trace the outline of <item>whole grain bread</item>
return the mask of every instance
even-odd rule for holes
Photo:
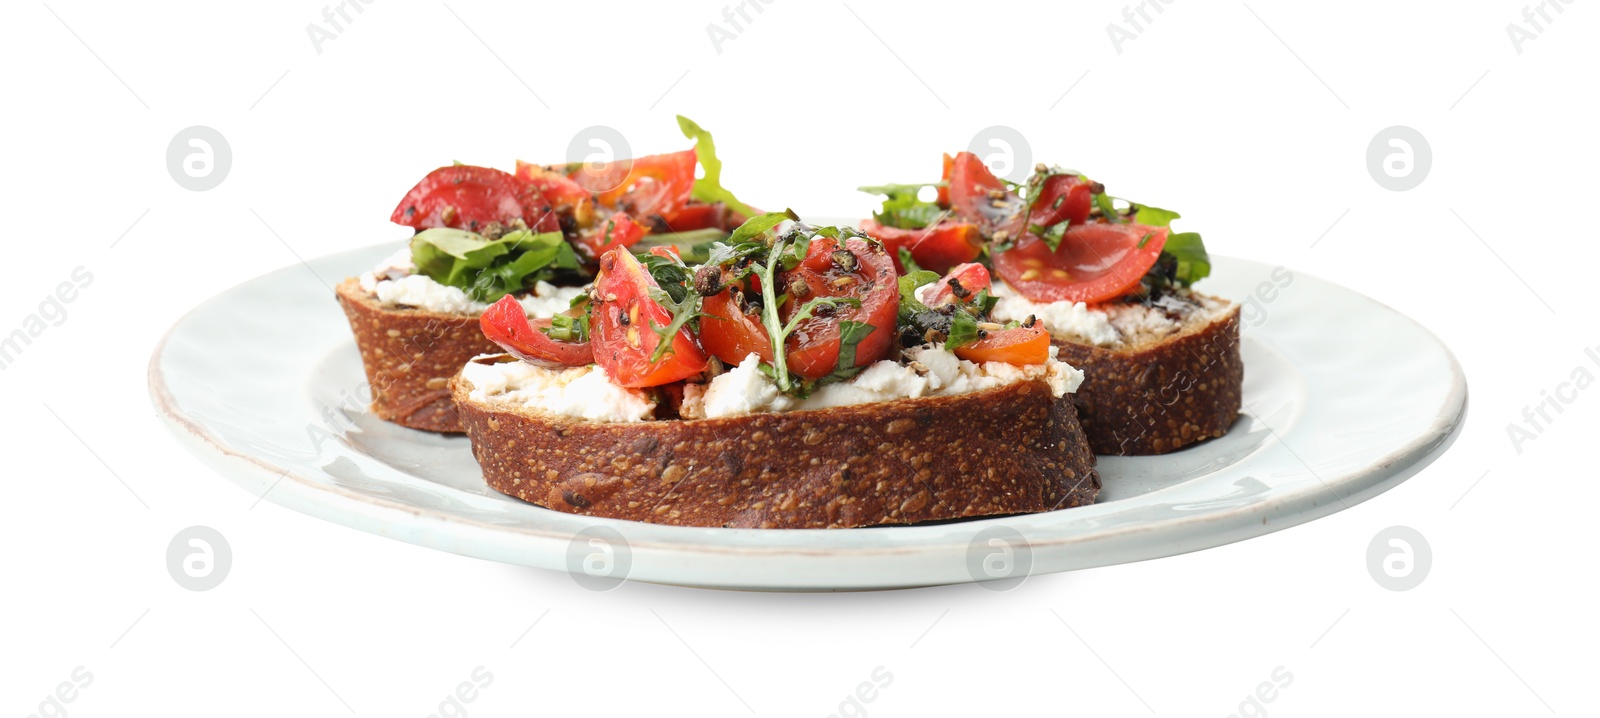
[[[490,488],[550,509],[587,515],[681,526],[775,528],[843,528],[1049,511],[1092,503],[1102,483],[1070,400],[1055,398],[1044,381],[1028,381],[964,395],[903,400],[824,409],[709,419],[603,423],[559,417],[522,404],[490,397],[473,399],[471,382],[458,375],[451,383],[464,428]]]
[[[474,356],[500,350],[483,335],[476,315],[451,314],[384,304],[362,289],[357,280],[350,277],[336,286],[336,295],[350,323],[373,396],[372,410],[380,418],[412,428],[437,432],[458,433],[463,430],[447,383]]]
[[[1225,435],[1237,417],[1242,401],[1243,363],[1240,351],[1239,326],[1240,307],[1213,298],[1201,297],[1227,308],[1213,313],[1196,313],[1184,320],[1177,332],[1159,337],[1142,337],[1133,343],[1106,348],[1055,335],[1058,358],[1084,371],[1085,381],[1072,396],[1092,451],[1104,455],[1151,455],[1167,453],[1209,438]]]

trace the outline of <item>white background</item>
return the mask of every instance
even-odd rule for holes
[[[57,0],[7,5],[4,79],[8,268],[0,292],[0,333],[10,333],[79,265],[95,279],[0,377],[6,608],[0,616],[0,714],[27,716],[81,665],[94,679],[62,708],[68,715],[428,715],[480,665],[496,677],[464,710],[472,716],[589,714],[828,715],[881,665],[893,683],[845,715],[1230,715],[1280,665],[1295,677],[1270,703],[1246,704],[1243,715],[1592,715],[1596,469],[1592,456],[1600,391],[1584,390],[1537,439],[1514,448],[1506,428],[1581,367],[1600,375],[1582,349],[1600,345],[1593,300],[1596,55],[1594,7],[1574,2],[1534,29],[1518,2],[1172,2],[1135,31],[1118,0],[1041,5],[775,1],[734,31],[721,2],[491,4],[479,1],[368,4],[317,51],[306,26],[326,27],[322,2],[142,4]],[[637,153],[680,149],[676,112],[715,131],[730,186],[752,203],[818,215],[861,215],[874,204],[855,185],[936,178],[940,152],[961,150],[987,125],[1015,127],[1038,159],[1087,170],[1118,194],[1177,209],[1215,252],[1280,264],[1345,284],[1421,321],[1452,347],[1470,378],[1471,417],[1455,448],[1421,474],[1374,500],[1305,526],[1193,555],[1030,580],[1005,594],[969,586],[847,595],[759,595],[630,584],[599,595],[558,574],[457,557],[346,529],[261,502],[205,469],[169,439],[146,398],[146,362],[162,331],[196,303],[245,279],[305,258],[406,236],[386,219],[397,199],[427,170],[451,160],[510,167],[513,158],[560,162],[575,132],[597,123],[621,130]],[[216,590],[190,593],[168,576],[164,551],[177,530],[199,523],[219,530],[233,547],[233,571]],[[1433,549],[1432,573],[1413,591],[1387,592],[1367,574],[1366,545],[1379,530],[1399,523],[1420,530]],[[183,190],[165,168],[168,141],[192,124],[218,129],[234,153],[230,174],[212,191]],[[1431,173],[1412,191],[1383,190],[1366,168],[1368,142],[1392,124],[1416,128],[1432,147]],[[1137,37],[1116,48],[1107,33],[1113,22]],[[1506,31],[1513,22],[1535,37],[1516,48]],[[715,47],[708,24],[736,36]]]

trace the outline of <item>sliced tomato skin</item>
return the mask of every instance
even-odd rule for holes
[[[1033,365],[1047,363],[1051,339],[1048,333],[1042,326],[1036,324],[1031,327],[1018,327],[993,331],[977,342],[955,349],[955,353],[959,358],[975,362],[1001,362],[1017,365]]]
[[[391,215],[391,222],[416,229],[447,227],[477,231],[491,223],[507,224],[519,220],[535,232],[560,231],[551,205],[532,184],[500,170],[467,165],[452,165],[432,170],[404,196]]]
[[[1028,235],[1014,247],[995,256],[992,262],[996,271],[1019,294],[1035,302],[1067,301],[1094,304],[1112,300],[1124,295],[1136,286],[1160,255],[1169,234],[1169,228],[1096,222],[1069,228],[1055,252],[1042,240]]]
[[[506,295],[486,310],[480,317],[480,327],[486,337],[514,356],[535,363],[568,366],[584,366],[594,362],[590,342],[565,342],[552,339],[541,331],[552,326],[552,319],[529,320],[521,303],[511,295]]]
[[[786,343],[786,361],[791,372],[810,379],[818,379],[832,373],[838,364],[840,345],[840,322],[848,320],[868,323],[875,329],[856,345],[854,366],[866,366],[886,357],[896,335],[895,325],[899,304],[897,276],[892,258],[882,245],[859,237],[848,237],[842,245],[855,257],[857,267],[852,271],[845,271],[835,265],[831,256],[838,244],[820,236],[810,244],[806,261],[782,276],[786,287],[793,287],[795,282],[802,282],[810,289],[804,299],[791,298],[780,310],[780,317],[787,323],[805,302],[818,296],[851,296],[862,302],[860,307],[840,306],[836,311],[801,322]],[[829,267],[822,271],[814,269],[820,256],[828,261]],[[850,278],[850,283],[840,283],[845,276]]]
[[[595,208],[593,196],[589,191],[565,175],[541,166],[517,160],[514,176],[531,184],[551,205],[558,215],[571,217],[576,227],[589,227],[595,218]]]
[[[991,279],[988,270],[982,264],[969,263],[955,266],[935,284],[926,304],[931,308],[954,302],[970,302],[978,292],[987,289],[991,286]],[[958,296],[955,289],[958,284],[961,288],[962,295]]]
[[[700,374],[707,368],[708,361],[700,345],[685,326],[672,337],[670,350],[655,363],[650,360],[661,340],[654,328],[668,326],[672,319],[670,312],[649,296],[650,290],[660,287],[639,261],[623,247],[616,247],[601,257],[591,304],[591,340],[595,360],[619,386],[634,388],[659,386]]]
[[[862,232],[877,239],[886,246],[898,272],[906,273],[899,255],[899,248],[907,248],[917,266],[939,273],[947,272],[954,266],[974,260],[981,252],[983,240],[977,225],[968,222],[946,219],[934,225],[920,229],[905,229],[887,226],[869,218],[859,225]]]
[[[976,155],[970,152],[960,152],[953,158],[947,181],[950,208],[959,218],[977,225],[984,235],[994,237],[1001,232],[1005,233],[1004,238],[1016,239],[1025,228],[1022,213],[1024,203],[1000,181]]]
[[[650,223],[653,218],[669,218],[688,203],[698,158],[694,149],[679,152],[651,155],[634,159],[614,160],[600,169],[583,164],[571,172],[569,177],[594,194],[599,205],[628,213],[643,222]]]
[[[729,366],[738,365],[750,354],[756,354],[762,362],[772,363],[772,342],[759,317],[750,316],[741,311],[734,293],[742,290],[739,286],[733,286],[703,299],[700,337],[703,349]]]
[[[645,227],[635,222],[631,216],[625,213],[602,210],[598,219],[593,226],[580,230],[571,241],[580,254],[590,261],[595,260],[614,248],[626,248],[638,243],[647,233]]]
[[[1089,181],[1080,175],[1058,174],[1050,176],[1044,180],[1038,201],[1034,203],[1028,221],[1029,225],[1045,228],[1067,220],[1071,226],[1078,226],[1087,222],[1093,203],[1093,198],[1097,189],[1103,189],[1102,185]]]

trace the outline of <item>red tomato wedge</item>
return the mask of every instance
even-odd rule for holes
[[[988,270],[981,264],[969,263],[953,267],[948,274],[932,285],[934,289],[918,291],[920,295],[925,291],[931,293],[925,305],[931,308],[954,302],[970,302],[977,293],[992,286]]]
[[[466,165],[454,165],[435,169],[410,190],[396,207],[391,216],[391,222],[417,229],[447,227],[477,231],[494,222],[505,224],[520,220],[536,232],[559,231],[559,226],[550,204],[532,184],[500,170]]]
[[[656,330],[671,325],[671,313],[650,297],[650,290],[660,287],[640,262],[621,246],[609,251],[601,257],[592,297],[591,316],[591,337],[594,359],[615,383],[625,387],[637,388],[663,385],[699,374],[708,366],[708,359],[686,326],[671,337],[670,348],[656,361],[650,361],[662,340]]]
[[[736,285],[702,300],[701,339],[704,350],[730,366],[740,364],[749,354],[755,354],[764,362],[772,362],[772,347],[769,335],[762,324],[759,316],[748,315],[743,312],[736,297],[742,290],[741,286]]]
[[[529,320],[523,307],[515,297],[507,295],[486,310],[480,318],[480,326],[485,336],[511,354],[525,360],[537,363],[570,366],[583,366],[594,362],[590,343],[556,341],[541,331],[552,326],[552,319]]]
[[[1001,362],[1017,365],[1045,364],[1048,359],[1051,342],[1049,333],[1036,323],[1033,327],[1019,327],[988,332],[985,337],[974,343],[955,349],[955,354],[962,359],[975,362]]]
[[[593,222],[595,212],[593,196],[589,191],[565,175],[543,167],[517,160],[515,176],[529,183],[549,201],[557,214],[561,216],[570,216],[577,227],[587,227]]]
[[[679,152],[653,155],[630,160],[622,159],[599,165],[581,165],[569,175],[576,183],[595,194],[595,199],[600,205],[628,213],[641,221],[650,222],[654,217],[669,218],[687,204],[694,180],[697,157],[694,149]]]
[[[981,251],[983,240],[976,224],[949,219],[921,229],[905,229],[890,227],[868,218],[860,224],[860,231],[877,239],[885,245],[899,273],[906,272],[899,256],[899,249],[907,248],[917,266],[942,274],[958,264],[973,261]]]
[[[787,292],[791,298],[779,309],[779,320],[787,323],[805,303],[818,297],[850,297],[862,302],[860,307],[841,306],[801,322],[786,343],[786,361],[790,372],[813,380],[832,374],[839,361],[841,321],[869,323],[875,329],[857,344],[854,366],[865,366],[886,357],[895,337],[895,323],[899,303],[897,277],[892,261],[882,246],[858,237],[846,238],[841,255],[838,241],[819,236],[811,242],[806,258],[799,266],[776,277],[780,292]],[[727,364],[738,364],[752,352],[768,363],[772,360],[771,340],[759,316],[743,314],[734,293],[742,291],[737,285],[702,301],[701,341],[707,350]]]
[[[950,207],[957,217],[976,224],[985,235],[992,237],[1003,230],[1011,240],[1017,238],[1023,229],[1022,213],[1025,203],[992,173],[979,157],[969,152],[961,152],[954,157],[948,175],[948,195]]]
[[[578,231],[577,236],[572,239],[573,246],[590,262],[616,247],[628,248],[639,242],[646,233],[645,227],[635,222],[631,216],[625,213],[602,210],[598,221],[592,226]]]
[[[1072,301],[1092,304],[1112,300],[1129,292],[1155,263],[1167,240],[1169,228],[1129,224],[1096,223],[1070,227],[1054,253],[1044,241],[1030,236],[1023,239],[1013,248],[995,255],[993,262],[996,271],[1016,291],[1034,302]]]

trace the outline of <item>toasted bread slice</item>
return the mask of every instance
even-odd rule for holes
[[[357,279],[349,278],[337,285],[336,295],[350,322],[373,396],[372,411],[382,419],[412,428],[437,432],[458,433],[463,430],[447,383],[467,361],[478,355],[499,350],[497,346],[483,336],[477,315],[452,314],[385,304],[361,288]]]
[[[692,420],[593,422],[558,416],[518,402],[487,396],[474,399],[472,382],[458,375],[451,385],[465,431],[490,488],[550,509],[580,514],[680,526],[763,528],[843,528],[1049,511],[1092,503],[1102,483],[1070,401],[1054,397],[1047,382],[1032,379],[969,394],[900,400],[823,409]]]
[[[1120,340],[1102,346],[1071,334],[1051,333],[1060,359],[1082,370],[1086,378],[1073,397],[1083,427],[1094,453],[1110,455],[1158,455],[1227,433],[1238,414],[1242,399],[1243,363],[1239,348],[1239,305],[1195,292],[1183,296],[1186,306],[1171,308],[1131,305],[1108,310],[1131,313],[1113,320],[1122,330]]]

